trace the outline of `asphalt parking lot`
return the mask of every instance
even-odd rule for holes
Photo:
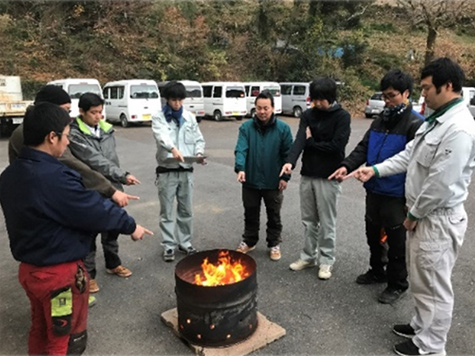
[[[249,253],[258,263],[258,310],[269,319],[286,329],[287,335],[255,353],[255,355],[393,355],[392,345],[403,340],[391,332],[392,324],[409,322],[412,312],[412,301],[409,294],[393,305],[384,305],[377,302],[377,296],[384,289],[384,285],[362,286],[355,284],[355,277],[367,269],[369,255],[364,233],[364,190],[359,182],[352,180],[344,183],[338,207],[337,256],[333,277],[327,281],[318,280],[316,268],[293,273],[288,267],[299,255],[303,239],[303,227],[300,221],[298,189],[299,181],[299,165],[285,193],[282,215],[284,225],[281,261],[270,261],[263,234],[256,250]],[[106,274],[102,255],[98,253],[98,272],[97,279],[101,289],[96,295],[98,304],[89,310],[89,342],[85,355],[191,355],[192,351],[175,337],[171,330],[160,321],[160,313],[176,307],[174,265],[184,256],[179,254],[176,263],[166,263],[162,260],[158,222],[159,203],[154,182],[155,158],[155,145],[149,125],[126,128],[116,126],[117,145],[122,167],[141,179],[142,185],[127,188],[127,192],[140,196],[140,200],[129,205],[126,209],[138,222],[154,231],[156,235],[135,243],[127,236],[120,236],[120,248],[123,264],[133,271],[131,278],[124,279]],[[232,120],[219,122],[204,120],[199,124],[207,144],[208,165],[195,167],[194,200],[195,227],[193,243],[198,250],[222,248],[234,249],[239,244],[243,226],[243,214],[240,185],[235,180],[233,151],[240,122]],[[446,351],[451,355],[475,355],[475,259],[475,190],[473,183],[466,207],[469,217],[469,225],[464,245],[453,273],[453,284],[456,297],[453,322]],[[0,355],[26,355],[30,312],[28,300],[17,279],[18,262],[11,257],[3,216],[0,220]],[[347,154],[362,137],[372,120],[352,118],[352,131]],[[0,137],[0,172],[8,165],[7,147],[8,139]],[[283,117],[295,134],[299,120]],[[265,215],[263,210],[261,232],[265,232]]]

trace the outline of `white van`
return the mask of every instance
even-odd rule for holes
[[[301,82],[297,82],[291,83],[287,82],[285,83],[279,83],[281,87],[282,103],[282,114],[289,114],[295,117],[300,117],[301,113],[311,107],[310,93],[309,91],[310,83]]]
[[[246,102],[247,114],[254,117],[255,109],[255,100],[259,93],[265,90],[267,90],[273,95],[274,99],[274,110],[275,114],[282,114],[282,104],[281,89],[280,85],[276,82],[246,82],[245,85]]]
[[[243,82],[207,82],[201,84],[203,88],[205,115],[213,117],[216,121],[220,121],[224,117],[234,117],[238,120],[241,120],[247,114],[246,105],[245,90]]]
[[[147,80],[136,79],[132,80],[125,80],[109,82],[105,85],[103,90],[107,119],[112,123],[120,122],[123,127],[127,127],[131,123],[138,123],[151,121],[152,113],[161,110],[161,105],[159,91],[156,82],[152,80]]]
[[[203,89],[200,83],[196,81],[186,80],[177,80],[185,86],[186,92],[186,97],[183,103],[184,108],[194,114],[198,123],[204,117],[205,116],[204,107]],[[169,82],[167,81],[163,82],[157,82],[160,91],[162,107],[166,104],[166,100],[163,96],[163,90],[164,86]]]
[[[68,79],[63,79],[51,81],[46,84],[51,85],[55,85],[59,86],[68,93],[71,99],[71,109],[70,116],[75,119],[79,114],[79,110],[78,105],[79,99],[82,94],[88,92],[94,93],[98,95],[103,98],[101,87],[99,82],[97,79],[89,78],[66,78]],[[103,109],[103,115],[105,118],[105,109]]]

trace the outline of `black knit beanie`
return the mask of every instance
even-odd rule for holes
[[[67,92],[60,87],[55,85],[47,85],[40,89],[35,98],[34,104],[37,104],[41,102],[47,102],[52,103],[58,105],[66,104],[67,103],[71,103],[71,100]]]

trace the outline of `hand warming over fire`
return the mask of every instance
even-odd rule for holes
[[[138,240],[142,240],[143,238],[146,234],[149,235],[153,236],[154,234],[152,231],[145,228],[140,225],[137,225],[135,230],[131,235],[132,240],[136,241]]]

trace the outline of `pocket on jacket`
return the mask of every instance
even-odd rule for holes
[[[188,128],[187,126],[184,135],[184,140],[185,144],[189,145],[195,143],[195,130],[193,127],[189,126]]]
[[[423,145],[417,155],[416,159],[418,163],[425,167],[429,167],[436,154],[438,147],[440,143],[440,137],[431,136],[429,133],[424,139]]]

